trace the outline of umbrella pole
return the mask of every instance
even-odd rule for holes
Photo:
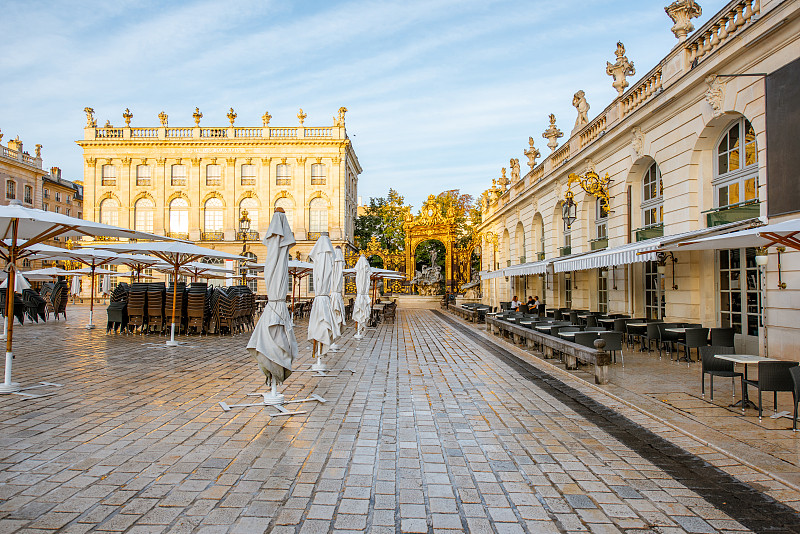
[[[175,270],[173,280],[173,301],[172,305],[171,328],[171,333],[170,340],[166,342],[167,346],[176,346],[179,344],[174,340],[175,328],[175,315],[176,301],[177,291],[178,265],[177,261],[175,265]]]
[[[95,266],[96,265],[92,264],[91,269],[91,273],[90,277],[91,281],[90,300],[90,309],[89,324],[86,325],[86,329],[93,329],[96,327],[93,323],[93,311],[94,289],[94,282]]]
[[[13,220],[13,232],[12,243],[9,252],[9,264],[8,281],[6,295],[7,312],[6,319],[13,317],[14,307],[14,301],[16,246],[18,224],[18,220]],[[13,354],[12,347],[13,325],[13,320],[7,322],[8,328],[6,339],[6,352],[4,382],[0,387],[0,393],[14,393],[20,390],[20,384],[11,382]]]

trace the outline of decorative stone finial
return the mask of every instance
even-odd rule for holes
[[[573,133],[588,124],[588,113],[590,106],[586,100],[584,90],[580,90],[574,94],[572,105],[578,110],[578,115],[573,129]]]
[[[129,108],[126,108],[122,115],[123,115],[123,117],[127,127],[130,127],[130,122],[133,117],[133,115]]]
[[[635,75],[635,70],[633,62],[628,60],[625,54],[625,48],[622,42],[618,42],[615,54],[617,59],[614,65],[607,61],[607,67],[606,71],[608,75],[612,76],[614,80],[612,86],[618,91],[618,95],[622,95],[629,84],[625,77]]]
[[[504,167],[502,168],[501,169],[501,176],[498,181],[498,183],[501,187],[501,191],[505,192],[509,183],[509,179],[506,176],[506,168]]]
[[[196,107],[196,108],[192,116],[193,116],[196,126],[199,126],[201,120],[203,116],[204,115],[200,112],[199,107]]]
[[[300,125],[302,125],[304,124],[304,120],[307,118],[307,114],[304,113],[301,107],[298,112],[297,117],[299,120]]]
[[[520,179],[520,170],[519,159],[512,158],[510,161],[511,183],[513,184],[517,183]]]
[[[334,117],[333,122],[334,122],[334,126],[339,127],[345,127],[345,113],[348,111],[346,107],[340,107],[338,111],[338,117]]]
[[[534,140],[532,136],[529,139],[529,149],[524,151],[524,155],[529,158],[528,165],[532,171],[536,164],[536,159],[540,157],[540,153],[538,149],[534,147]]]
[[[262,116],[262,122],[264,127],[270,126],[269,125],[270,121],[272,117],[267,110]]]
[[[36,144],[35,147],[35,157],[37,158],[41,158],[41,150],[43,146],[42,144]]]
[[[233,126],[236,118],[237,118],[237,114],[235,113],[233,108],[231,107],[228,113],[227,112],[227,116],[230,122],[230,125]]]
[[[663,9],[672,20],[674,25],[671,29],[677,39],[682,43],[687,39],[688,34],[695,29],[690,19],[702,16],[702,9],[700,5],[693,0],[678,0]]]
[[[96,128],[96,121],[94,117],[94,112],[93,108],[89,107],[85,107],[84,112],[86,113],[87,119],[87,123],[86,127]]]
[[[158,115],[159,120],[162,127],[167,127],[168,125],[168,115],[162,110]]]
[[[107,120],[104,126],[106,128],[113,128],[113,125],[109,122],[111,121],[107,119]]]
[[[558,139],[564,136],[563,132],[557,128],[556,123],[556,118],[554,114],[550,114],[549,117],[550,125],[546,131],[542,133],[542,137],[548,140],[547,146],[553,151],[558,147]]]

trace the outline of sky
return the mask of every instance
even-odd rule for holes
[[[236,126],[260,126],[263,112],[269,110],[273,126],[295,126],[299,107],[307,113],[306,126],[329,126],[340,105],[348,108],[346,127],[363,170],[357,187],[364,203],[395,188],[416,210],[428,195],[456,188],[477,198],[515,157],[520,159],[522,174],[529,170],[524,152],[530,135],[544,157],[550,152],[542,135],[551,112],[567,138],[578,114],[571,104],[574,92],[585,90],[590,121],[617,96],[605,71],[606,61],[614,61],[617,40],[623,42],[637,72],[631,82],[646,74],[678,43],[664,9],[669,0],[536,0],[518,1],[486,0],[324,1],[285,0],[109,1],[4,1],[0,27],[4,52],[0,56],[0,126],[4,143],[18,135],[31,154],[36,143],[43,144],[44,167],[59,166],[67,179],[82,179],[82,154],[75,141],[83,137],[84,107],[93,107],[98,124],[123,124],[122,111],[128,107],[134,114],[131,126],[157,126],[159,111],[168,112],[170,126],[191,126],[195,106],[205,114],[201,125],[227,125],[226,111],[233,106],[238,115]],[[701,0],[703,15],[693,23],[698,28],[728,2],[721,0]]]

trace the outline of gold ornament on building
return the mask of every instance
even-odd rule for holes
[[[168,115],[162,110],[158,115],[159,120],[162,127],[167,127],[168,125]]]
[[[37,158],[41,158],[41,150],[43,146],[42,144],[36,144],[35,147],[35,157]]]
[[[127,127],[130,127],[130,123],[133,116],[132,112],[127,108],[126,108],[122,115],[126,124]]]
[[[203,115],[200,111],[198,106],[196,108],[192,116],[193,116],[196,126],[199,126],[200,122],[200,121],[203,117]]]
[[[230,121],[230,125],[233,126],[236,118],[237,118],[237,114],[235,113],[233,108],[231,107],[228,113],[227,112],[227,117]]]
[[[95,128],[97,124],[95,119],[94,116],[94,109],[90,107],[86,107],[85,106],[84,111],[86,113],[87,119],[87,123],[86,127]]]
[[[338,113],[338,117],[333,117],[334,126],[339,127],[345,127],[345,115],[348,110],[344,106],[339,108]]]
[[[609,210],[609,203],[610,197],[608,192],[611,180],[608,173],[601,179],[596,172],[590,170],[583,175],[579,175],[575,173],[570,173],[568,181],[568,188],[574,182],[578,184],[585,192],[600,199],[601,205],[605,210]],[[572,194],[568,189],[567,196],[571,198]]]
[[[298,112],[297,117],[299,120],[300,125],[302,125],[304,124],[304,120],[307,118],[307,114],[304,113],[301,107]]]
[[[262,116],[262,122],[264,127],[270,126],[269,125],[270,121],[272,117],[267,110]]]

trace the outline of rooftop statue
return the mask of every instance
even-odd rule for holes
[[[584,90],[580,90],[574,94],[572,105],[577,109],[578,113],[574,127],[573,132],[577,131],[588,123],[588,112],[590,107],[585,97]]]

